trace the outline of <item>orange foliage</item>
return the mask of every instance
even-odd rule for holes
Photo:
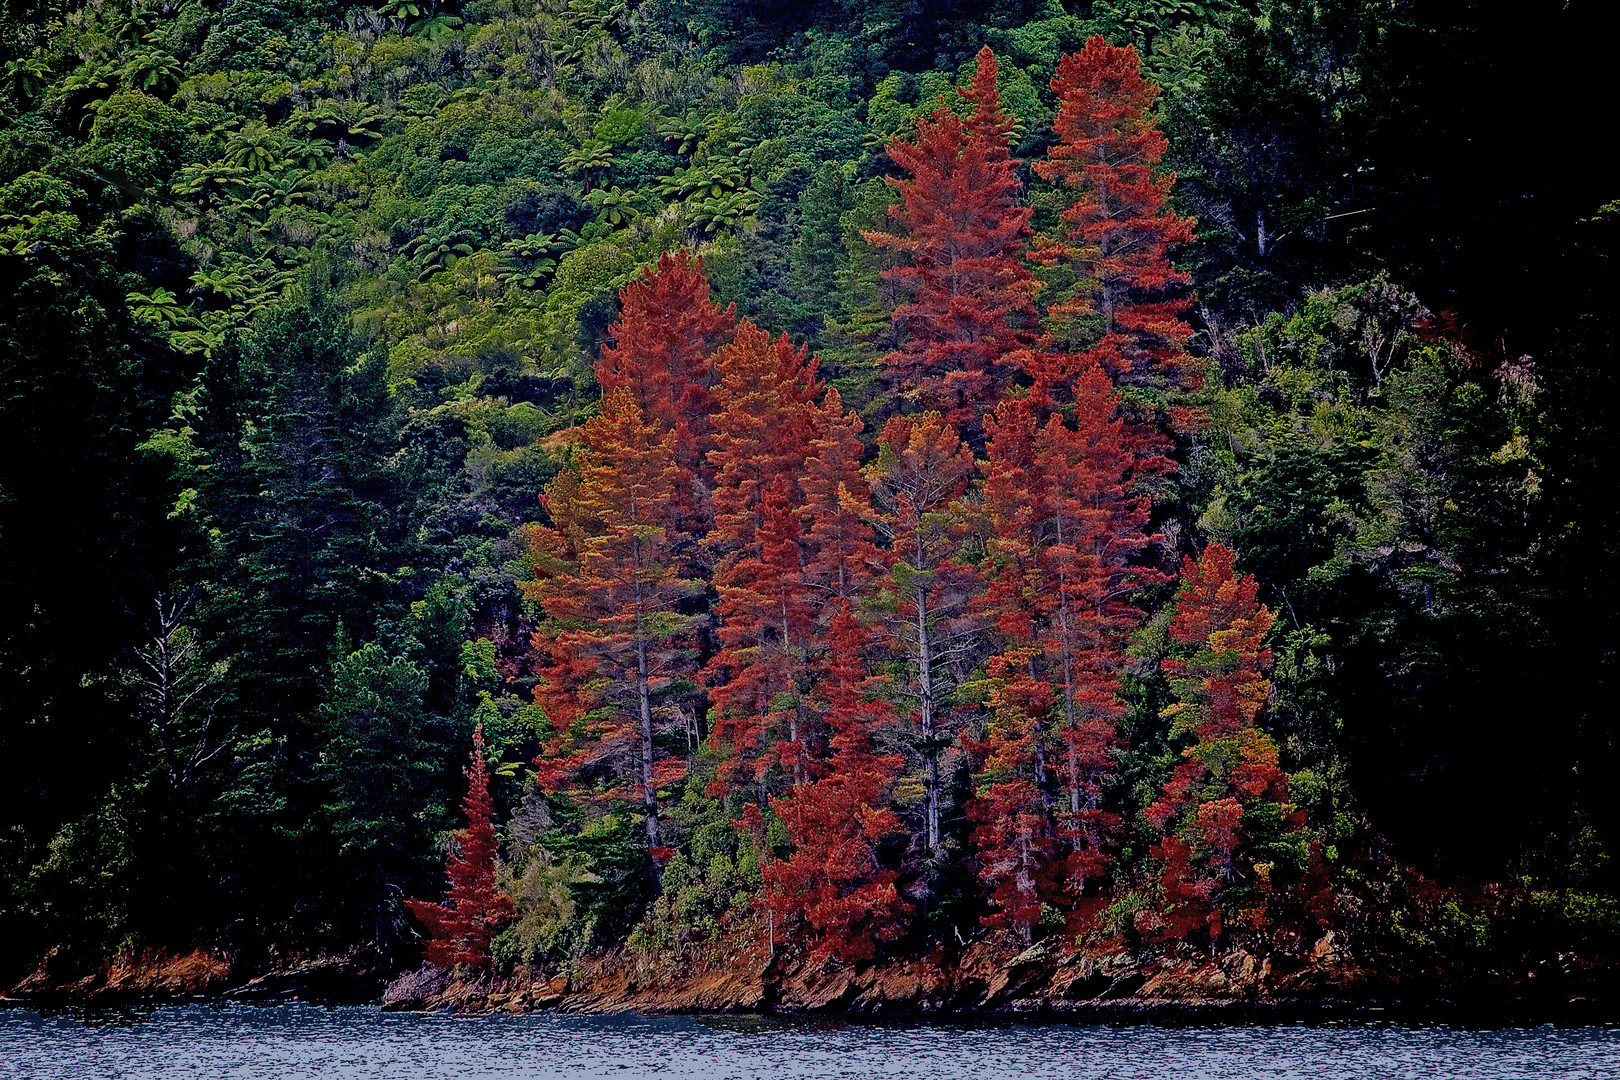
[[[911,908],[896,893],[894,872],[882,868],[873,845],[902,828],[899,819],[886,805],[890,787],[904,764],[901,755],[876,753],[873,735],[896,722],[889,706],[871,699],[862,653],[870,633],[859,626],[846,604],[842,604],[829,629],[828,677],[820,684],[818,706],[832,731],[830,760],[824,774],[771,800],[771,806],[786,826],[796,846],[790,858],[769,864],[764,871],[771,906],[780,914],[800,921],[810,935],[812,962],[832,958],[855,960],[871,958],[880,942],[896,940],[902,933]]]
[[[1171,266],[1169,249],[1193,239],[1193,222],[1166,209],[1174,176],[1156,169],[1168,145],[1149,112],[1159,87],[1142,77],[1134,46],[1117,47],[1094,35],[1080,52],[1063,57],[1050,84],[1060,103],[1053,130],[1058,140],[1034,171],[1074,191],[1074,202],[1062,215],[1058,235],[1039,239],[1033,258],[1060,271],[1049,307],[1046,346],[1058,350],[1042,358],[1052,367],[1036,380],[1061,384],[1074,354],[1087,352],[1119,382],[1180,386],[1189,383],[1188,327],[1182,319],[1191,302],[1187,275]]]
[[[691,676],[694,665],[688,639],[695,620],[680,610],[682,601],[702,587],[679,577],[677,550],[683,539],[675,521],[676,489],[681,470],[672,453],[678,435],[645,422],[630,390],[620,387],[604,399],[602,414],[584,425],[576,470],[561,473],[544,496],[554,525],[530,527],[529,536],[538,578],[525,586],[526,593],[541,604],[548,620],[535,634],[534,643],[543,658],[535,695],[555,730],[536,763],[540,785],[586,798],[630,799],[641,804],[650,848],[661,847],[657,790],[685,773],[684,763],[660,751],[658,736],[663,728],[685,724],[687,717],[662,694],[674,679]]]

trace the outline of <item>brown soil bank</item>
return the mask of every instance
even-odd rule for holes
[[[865,1015],[1047,1016],[1080,1019],[1228,1020],[1356,1015],[1445,1019],[1471,1023],[1608,1023],[1620,1019],[1620,997],[1607,967],[1572,965],[1558,972],[1460,977],[1437,971],[1401,973],[1355,961],[1338,949],[1330,932],[1303,957],[1277,962],[1234,950],[1215,957],[1192,954],[1134,956],[1123,952],[1065,951],[1052,941],[1021,951],[1003,944],[978,941],[951,955],[941,950],[921,959],[865,968],[806,964],[786,958],[740,962],[742,958],[694,956],[678,963],[638,964],[621,954],[597,958],[570,975],[547,977],[521,967],[508,976],[465,976],[427,967],[394,981],[383,994],[384,1009],[524,1012],[544,1009],[580,1013],[831,1013]]]

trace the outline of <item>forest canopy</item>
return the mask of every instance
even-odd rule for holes
[[[396,963],[561,967],[592,949],[654,955],[763,932],[823,963],[861,963],[991,934],[1109,938],[1135,950],[1250,941],[1297,951],[1332,927],[1420,952],[1524,958],[1616,945],[1617,804],[1608,790],[1620,577],[1613,411],[1618,190],[1583,159],[1600,75],[1563,55],[1594,4],[1523,18],[1465,0],[1032,0],[1016,3],[844,0],[781,6],[713,0],[389,0],[379,5],[249,0],[12,1],[0,33],[0,980],[9,986],[54,945],[88,954],[203,945],[253,959],[368,948]]]

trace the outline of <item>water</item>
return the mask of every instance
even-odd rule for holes
[[[1246,1027],[956,1026],[945,1024],[873,1027],[856,1024],[539,1015],[466,1018],[382,1013],[373,1007],[270,1006],[174,1007],[115,1023],[0,1009],[0,1078],[95,1080],[101,1078],[412,1080],[583,1078],[671,1078],[761,1080],[820,1077],[997,1080],[1016,1077],[1038,1080],[1249,1080],[1253,1078],[1468,1080],[1612,1080],[1620,1076],[1620,1031],[1599,1028],[1474,1030],[1363,1025]]]

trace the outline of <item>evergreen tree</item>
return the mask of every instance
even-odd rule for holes
[[[548,489],[545,501],[554,523],[528,531],[538,579],[524,588],[543,608],[548,621],[535,632],[535,646],[543,653],[535,699],[544,709],[554,732],[536,763],[538,780],[545,789],[588,800],[629,801],[640,810],[656,883],[660,862],[669,856],[661,829],[660,790],[686,775],[685,757],[664,745],[663,733],[672,726],[689,732],[692,721],[681,700],[696,669],[690,642],[698,619],[682,611],[683,603],[701,590],[701,584],[678,577],[676,506],[681,469],[674,459],[678,435],[645,422],[630,390],[621,386],[604,400],[602,414],[588,422],[581,433],[577,471],[564,472]]]
[[[1102,785],[1113,770],[1112,755],[1121,742],[1117,727],[1125,712],[1118,695],[1126,642],[1146,616],[1135,602],[1136,591],[1165,579],[1144,563],[1144,555],[1160,538],[1146,534],[1151,501],[1135,489],[1147,469],[1167,465],[1157,454],[1143,459],[1134,427],[1119,415],[1119,394],[1097,365],[1083,370],[1073,384],[1074,426],[1055,413],[1034,437],[1033,470],[1040,486],[1034,501],[1040,512],[1032,604],[1057,693],[1063,756],[1061,785],[1067,797],[1062,830],[1070,845],[1069,886],[1079,893],[1106,868],[1105,838],[1119,818],[1101,806]]]
[[[736,317],[734,304],[723,310],[712,303],[701,259],[679,252],[662,254],[654,267],[620,291],[620,316],[607,330],[612,342],[603,346],[595,373],[605,398],[620,387],[628,390],[646,422],[674,434],[674,460],[683,472],[678,493],[681,514],[689,531],[706,531],[710,513],[705,492],[714,475],[706,457],[713,444],[714,386],[718,378],[709,362],[713,351],[731,337]]]
[[[728,749],[728,761],[717,781],[720,787],[765,783],[767,771],[778,765],[794,784],[806,779],[808,715],[803,701],[814,613],[802,574],[804,558],[797,477],[810,451],[811,424],[816,417],[814,363],[782,337],[774,340],[745,320],[731,343],[716,351],[713,364],[720,380],[713,393],[719,409],[711,421],[716,431],[710,463],[715,472],[715,524],[706,541],[714,559],[712,581],[719,593],[717,636],[722,646],[705,667],[717,716],[711,724],[714,738]]]
[[[315,773],[318,778],[320,806],[301,842],[306,851],[321,856],[310,870],[334,875],[345,884],[340,891],[316,880],[305,885],[333,915],[338,912],[365,930],[371,943],[385,949],[400,935],[398,897],[432,885],[430,863],[433,831],[446,823],[448,799],[441,801],[435,783],[445,748],[432,744],[423,702],[427,681],[420,669],[405,657],[391,656],[379,643],[370,643],[333,663],[331,692],[319,711],[324,727]]]
[[[463,966],[477,970],[491,966],[490,940],[515,913],[511,898],[499,889],[495,880],[498,841],[493,824],[494,810],[490,794],[482,724],[474,727],[473,746],[466,775],[469,786],[462,806],[469,822],[466,829],[456,834],[457,848],[446,861],[449,888],[445,904],[412,899],[406,903],[427,931],[426,956],[429,962],[445,969]]]
[[[896,874],[882,866],[875,846],[902,828],[898,817],[888,805],[889,789],[905,763],[902,755],[877,753],[874,740],[897,722],[890,707],[875,698],[862,653],[871,634],[853,618],[847,602],[841,603],[830,625],[827,676],[819,685],[816,704],[832,732],[825,773],[771,799],[771,806],[787,828],[795,849],[788,858],[770,863],[763,871],[771,909],[803,924],[810,942],[808,957],[812,963],[835,957],[847,961],[870,960],[880,943],[895,941],[903,934],[910,907],[896,893]]]
[[[853,412],[846,413],[838,389],[829,387],[810,419],[811,438],[798,483],[803,498],[797,509],[802,533],[808,552],[802,572],[819,612],[817,622],[823,632],[844,603],[857,603],[865,596],[869,582],[881,570],[882,556],[874,543],[872,493],[860,463],[865,449],[860,438],[862,423]]]
[[[1299,827],[1273,741],[1254,724],[1271,691],[1266,674],[1272,654],[1265,642],[1275,616],[1255,599],[1258,584],[1252,576],[1237,577],[1231,551],[1212,543],[1197,562],[1186,558],[1170,636],[1182,648],[1163,663],[1178,701],[1166,710],[1174,739],[1190,739],[1173,774],[1143,816],[1162,835],[1152,852],[1162,865],[1164,909],[1148,918],[1147,927],[1166,937],[1180,939],[1201,931],[1219,939],[1227,920],[1240,916],[1243,925],[1262,927],[1277,854],[1293,847],[1288,833]]]
[[[1033,450],[1038,423],[1028,394],[1016,393],[1004,397],[987,421],[987,459],[982,464],[987,586],[980,600],[986,621],[994,627],[1000,649],[987,661],[987,728],[983,738],[963,743],[981,762],[969,815],[977,823],[972,838],[980,859],[979,876],[991,889],[996,911],[983,919],[988,926],[1013,926],[1027,941],[1041,913],[1040,880],[1052,850],[1053,821],[1048,757],[1053,693],[1030,594],[1040,576],[1037,561],[1045,486],[1040,481]]]
[[[877,523],[888,538],[886,573],[873,583],[883,642],[908,673],[900,692],[915,703],[912,716],[916,734],[911,742],[920,761],[924,791],[922,841],[929,858],[942,862],[947,858],[942,822],[946,798],[941,779],[941,758],[954,742],[946,723],[946,710],[954,686],[965,672],[967,655],[979,632],[974,601],[983,583],[966,550],[968,531],[960,501],[967,490],[974,466],[972,455],[954,428],[935,412],[891,418],[881,434],[879,458],[868,467],[868,476],[882,512]]]
[[[1016,354],[1033,343],[1035,282],[1021,260],[1031,209],[1017,205],[1023,188],[1006,144],[1012,122],[1001,112],[996,84],[997,66],[993,53],[984,48],[971,87],[958,92],[974,106],[970,118],[963,120],[944,102],[928,117],[918,117],[915,141],[893,140],[887,150],[907,176],[888,180],[901,199],[888,210],[899,228],[895,233],[867,232],[866,241],[896,254],[901,263],[883,274],[897,285],[904,300],[892,311],[900,346],[883,360],[896,393],[962,427],[971,442],[981,437],[982,418],[1017,370]]]
[[[1150,112],[1159,87],[1141,77],[1138,57],[1133,46],[1112,47],[1098,34],[1080,52],[1064,56],[1050,84],[1060,106],[1053,130],[1057,140],[1034,171],[1073,192],[1073,203],[1062,212],[1058,234],[1038,240],[1032,258],[1054,269],[1047,298],[1046,352],[1036,363],[1036,381],[1060,393],[1072,370],[1066,357],[1087,351],[1123,384],[1181,387],[1193,378],[1186,346],[1191,331],[1181,319],[1191,302],[1186,286],[1191,278],[1171,266],[1169,248],[1192,240],[1192,221],[1166,209],[1174,175],[1156,171],[1168,144]]]
[[[981,919],[986,926],[1014,928],[1027,944],[1042,913],[1043,888],[1055,844],[1047,785],[1046,751],[1048,718],[1053,704],[1053,687],[1038,671],[1039,650],[1027,645],[1006,647],[987,661],[987,732],[982,740],[964,740],[964,745],[982,760],[969,817],[977,824],[971,836],[979,858],[979,878],[991,888],[995,911]]]

